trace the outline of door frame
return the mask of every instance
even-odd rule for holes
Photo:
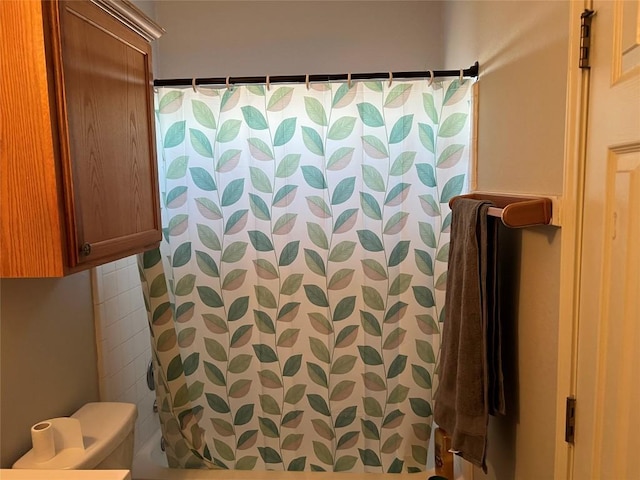
[[[578,68],[580,55],[581,15],[584,10],[592,7],[592,0],[571,0],[570,5],[570,13],[569,62],[568,66],[563,189],[561,219],[562,231],[560,269],[560,288],[558,334],[557,384],[554,479],[573,479],[573,446],[565,441],[565,414],[567,397],[575,397],[577,388],[577,363],[579,320],[578,316],[581,287],[581,266],[586,155],[589,98],[590,70]]]

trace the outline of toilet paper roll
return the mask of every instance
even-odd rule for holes
[[[34,460],[39,463],[47,461],[53,458],[56,453],[55,449],[54,428],[50,422],[40,422],[31,427],[31,432],[32,444],[33,448]]]

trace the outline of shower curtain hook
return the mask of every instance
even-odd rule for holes
[[[311,89],[310,88],[310,83],[309,74],[306,74],[305,82],[307,90]]]
[[[227,90],[230,90],[230,78],[228,75],[226,78],[226,86]]]
[[[196,93],[197,93],[196,83],[196,79],[195,76],[192,80],[192,88],[195,94]]]
[[[347,78],[348,88],[351,89],[351,72],[349,72]]]
[[[393,80],[393,72],[390,71],[389,74],[389,87],[391,87]]]
[[[434,74],[432,70],[427,71],[429,72],[430,78],[428,82],[428,87],[431,87],[434,80]]]
[[[266,77],[266,85],[267,91],[270,91],[270,77],[268,74]]]
[[[460,69],[459,83],[463,83],[464,72],[463,69]]]

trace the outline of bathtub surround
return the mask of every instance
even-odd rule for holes
[[[148,389],[146,378],[147,368],[151,358],[150,340],[145,306],[143,300],[138,271],[136,257],[132,256],[92,269],[93,300],[95,316],[95,336],[98,354],[98,371],[100,395],[100,401],[127,402],[135,404],[138,409],[134,437],[136,450],[147,441],[157,428],[157,422],[153,414],[154,392]]]
[[[450,217],[448,201],[464,189],[467,169],[471,80],[447,80],[404,82],[373,81],[218,88],[158,89],[159,130],[164,148],[161,163],[164,239],[160,252],[151,250],[140,257],[158,372],[158,404],[171,467],[370,472],[416,472],[425,470],[431,427],[431,390],[439,343],[439,322],[442,318]]]

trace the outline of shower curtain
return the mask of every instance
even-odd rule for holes
[[[443,313],[451,216],[447,201],[465,189],[469,150],[470,80],[436,80],[430,87],[427,81],[338,83],[236,86],[230,88],[160,89],[156,95],[163,230],[161,247],[138,257],[150,324],[159,410],[170,467],[310,471],[418,472],[425,469],[432,418],[432,397]]]

